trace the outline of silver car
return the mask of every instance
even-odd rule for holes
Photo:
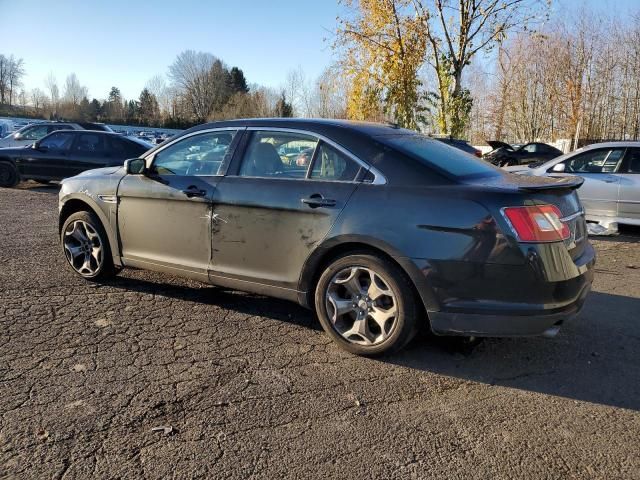
[[[586,220],[598,223],[610,231],[616,231],[618,224],[640,225],[640,142],[624,141],[593,144],[556,158],[543,164],[534,164],[527,166],[506,167],[505,170],[519,174],[541,176],[556,176],[577,175],[584,178],[584,182],[577,192],[586,211]]]
[[[50,133],[57,130],[78,130],[84,128],[78,124],[67,122],[40,122],[25,126],[12,134],[0,139],[0,148],[26,146],[34,143]]]

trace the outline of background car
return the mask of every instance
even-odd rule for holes
[[[103,124],[88,122],[77,123],[75,122],[59,122],[44,122],[32,123],[20,129],[14,133],[4,138],[0,139],[0,148],[25,146],[30,145],[52,132],[60,130],[81,130],[86,129],[91,130],[112,131],[109,127]]]
[[[397,126],[330,120],[282,119],[253,119],[213,123],[196,127],[118,168],[97,169],[61,182],[59,228],[62,250],[71,268],[84,278],[96,281],[113,276],[120,267],[153,269],[221,286],[290,300],[314,309],[323,328],[338,345],[354,354],[373,355],[402,348],[421,327],[442,335],[493,336],[556,334],[563,321],[575,315],[581,308],[592,281],[595,254],[584,232],[586,227],[575,189],[582,182],[579,178],[543,179],[512,175],[444,143]],[[309,166],[283,163],[283,153],[303,144],[315,150]]]
[[[605,225],[615,231],[617,224],[640,225],[640,142],[609,142],[590,145],[542,164],[531,164],[531,168],[523,167],[507,167],[507,171],[524,175],[545,176],[559,176],[576,175],[585,179],[578,193],[586,211],[587,220]]]
[[[534,162],[546,161],[562,155],[562,151],[548,144],[536,142],[528,143],[522,146],[515,148],[508,144],[498,141],[488,141],[487,143],[494,149],[482,158],[499,167],[519,165],[523,165]]]
[[[50,134],[28,147],[6,148],[0,149],[0,187],[12,187],[21,180],[32,179],[41,182],[57,181],[72,176],[89,169],[123,164],[125,159],[138,157],[149,149],[149,145],[114,133],[99,131],[69,130],[60,130]]]
[[[482,152],[471,145],[468,141],[459,139],[455,139],[450,137],[433,137],[437,140],[452,146],[480,158],[482,157]]]

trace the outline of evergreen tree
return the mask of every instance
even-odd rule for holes
[[[284,91],[283,91],[276,105],[276,115],[279,117],[293,117],[293,108],[291,104],[287,102],[286,97]]]
[[[245,77],[242,70],[237,67],[232,67],[229,73],[230,75],[230,86],[231,94],[240,93],[248,93],[249,91]]]
[[[144,88],[141,93],[139,99],[139,111],[138,111],[141,123],[149,125],[155,123],[159,115],[159,106],[156,97],[146,88]]]

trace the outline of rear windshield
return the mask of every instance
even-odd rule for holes
[[[449,145],[420,134],[409,135],[405,134],[398,135],[388,135],[377,137],[379,141],[393,148],[450,177],[460,178],[470,178],[500,175],[501,171],[489,163]]]

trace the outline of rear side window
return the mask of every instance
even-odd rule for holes
[[[339,181],[353,181],[356,177],[360,167],[353,161],[332,147],[321,141],[316,155],[310,177],[312,179]]]
[[[312,136],[303,134],[284,132],[254,131],[243,158],[240,169],[239,176],[252,177],[281,178],[305,178],[316,147],[318,143],[318,139]]]
[[[50,125],[48,128],[48,132],[51,132],[59,130],[68,130],[73,128],[70,125],[66,124],[57,124],[55,125]]]
[[[423,164],[445,174],[450,177],[461,178],[491,176],[497,176],[502,173],[498,168],[476,157],[444,143],[419,134],[413,135],[393,135],[376,137],[379,141],[419,161]]]
[[[626,153],[623,166],[621,169],[621,173],[625,173],[640,174],[640,148],[629,148]]]
[[[90,154],[100,154],[104,153],[105,149],[104,142],[104,137],[98,134],[84,133],[79,135],[79,137],[74,147],[74,150],[79,153]]]

